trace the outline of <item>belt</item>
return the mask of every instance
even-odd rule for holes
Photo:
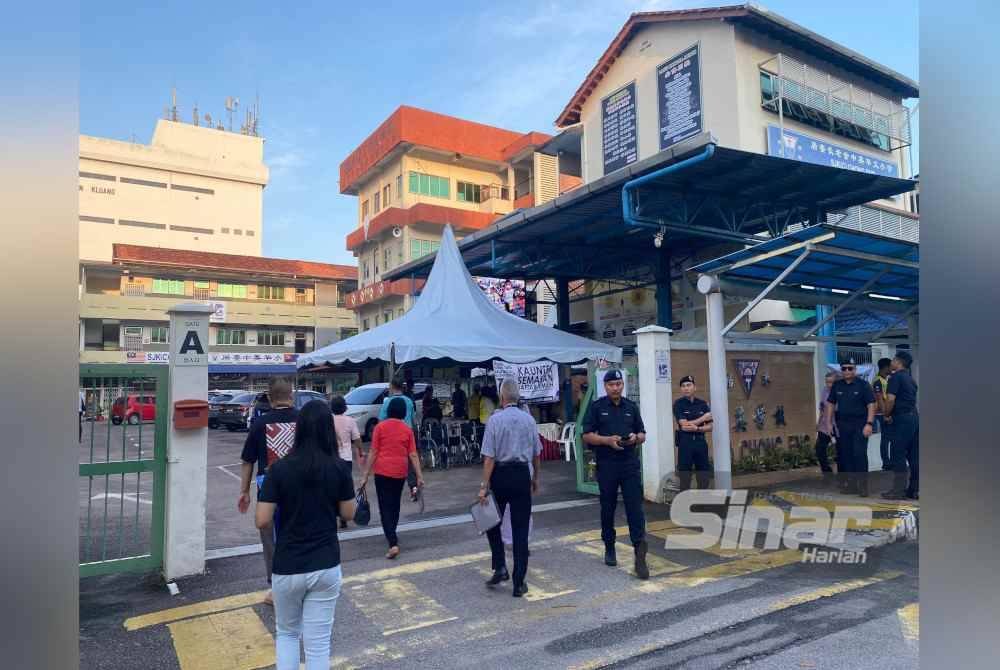
[[[501,467],[520,466],[527,467],[528,463],[525,461],[496,461],[494,465],[497,467]]]

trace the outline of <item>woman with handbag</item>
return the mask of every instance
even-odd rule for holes
[[[276,626],[276,670],[296,670],[300,667],[299,640],[303,641],[307,670],[329,667],[331,636],[335,607],[342,581],[339,544],[337,536],[338,518],[353,519],[355,508],[353,482],[350,471],[338,455],[337,441],[329,408],[324,401],[315,400],[306,404],[298,414],[293,448],[289,455],[273,463],[259,493],[255,521],[258,528],[266,527],[273,522],[276,506],[281,508],[274,553],[272,584]]]
[[[390,548],[385,557],[392,560],[400,554],[396,530],[399,518],[402,491],[407,477],[408,461],[416,474],[417,488],[422,488],[424,484],[413,431],[404,420],[406,416],[406,405],[404,399],[396,397],[390,401],[387,408],[387,419],[378,423],[373,432],[370,454],[360,486],[363,490],[366,486],[370,475],[373,471],[382,529]]]

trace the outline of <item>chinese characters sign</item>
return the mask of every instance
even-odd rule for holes
[[[638,157],[637,142],[636,89],[634,81],[602,100],[602,133],[604,174],[608,174],[636,161]]]
[[[893,161],[882,159],[813,137],[786,129],[782,137],[781,129],[777,126],[769,124],[767,130],[767,151],[769,155],[787,158],[801,161],[871,174],[899,178],[898,165]]]
[[[659,109],[659,148],[662,150],[701,132],[703,123],[700,83],[699,47],[695,45],[657,68],[657,82]]]

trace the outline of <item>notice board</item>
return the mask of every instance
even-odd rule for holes
[[[679,142],[702,132],[703,126],[699,50],[697,44],[657,67],[656,71],[659,109],[659,149],[663,150]]]
[[[602,138],[604,174],[608,174],[636,161],[638,157],[637,137],[636,89],[634,81],[602,99]]]

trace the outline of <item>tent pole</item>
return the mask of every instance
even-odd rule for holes
[[[390,347],[389,373],[389,380],[390,382],[394,379],[395,375],[395,365],[394,360],[395,346],[393,342]]]

